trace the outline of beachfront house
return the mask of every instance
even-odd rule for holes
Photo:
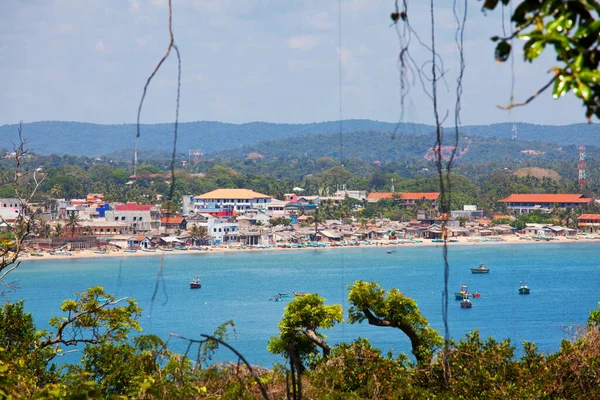
[[[592,198],[587,198],[581,194],[511,194],[510,196],[499,201],[499,203],[505,204],[507,208],[521,214],[524,213],[528,213],[537,210],[548,213],[552,211],[556,207],[565,209],[578,207],[592,202]]]
[[[185,218],[180,216],[165,216],[161,218],[161,228],[166,231],[183,230],[187,230],[187,222]]]
[[[123,222],[127,224],[131,233],[158,233],[160,226],[160,211],[159,207],[148,205],[142,205],[132,202],[133,203],[120,204],[116,204],[113,209],[105,211],[106,221],[117,222]]]
[[[596,234],[600,233],[600,214],[582,214],[578,219],[578,226],[581,231],[585,233],[592,234]]]
[[[227,217],[245,213],[251,210],[266,210],[268,205],[272,200],[271,196],[266,195],[247,189],[219,189],[197,196],[193,196],[193,200],[188,196],[184,196],[184,203],[188,203],[184,209],[190,213],[203,213],[221,217]]]

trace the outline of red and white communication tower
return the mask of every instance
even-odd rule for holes
[[[580,144],[579,151],[579,173],[578,178],[579,188],[582,189],[586,187],[587,186],[586,182],[585,161],[585,157],[584,146]]]

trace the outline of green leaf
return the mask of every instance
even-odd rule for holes
[[[495,55],[496,60],[499,62],[504,62],[509,58],[511,50],[511,46],[508,42],[503,40],[496,46]]]

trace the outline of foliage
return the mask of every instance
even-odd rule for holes
[[[542,90],[553,83],[553,96],[556,100],[570,91],[581,99],[586,109],[585,115],[589,120],[593,115],[600,119],[600,73],[598,69],[600,61],[600,54],[598,50],[598,37],[600,33],[600,4],[593,0],[562,1],[558,0],[535,1],[527,0],[516,5],[511,20],[515,26],[515,33],[509,37],[501,38],[496,36],[491,39],[497,42],[496,59],[503,62],[507,60],[511,52],[510,40],[514,37],[524,40],[523,53],[525,61],[533,62],[539,57],[547,46],[552,46],[558,65],[552,68],[552,79]],[[483,8],[494,9],[498,4],[499,0],[486,0]],[[501,0],[503,5],[509,4],[510,0]]]
[[[287,358],[297,359],[302,366],[306,367],[309,362],[317,353],[318,348],[322,349],[324,359],[329,355],[330,347],[325,340],[326,336],[318,331],[318,329],[329,329],[338,323],[343,322],[342,309],[341,305],[324,305],[324,299],[316,294],[308,294],[304,296],[296,297],[286,306],[283,317],[279,324],[279,337],[272,337],[267,348],[271,353],[282,355]]]
[[[422,316],[414,300],[405,296],[397,289],[391,289],[387,293],[375,282],[356,281],[350,290],[348,300],[351,306],[348,311],[350,323],[359,323],[366,320],[371,325],[397,328],[407,335],[411,342],[413,354],[419,364],[426,364],[430,362],[436,349],[442,344],[442,339],[438,332],[430,326],[426,318]]]

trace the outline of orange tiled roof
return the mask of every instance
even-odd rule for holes
[[[579,219],[577,220],[595,220],[600,221],[600,214],[583,214],[577,218]]]
[[[586,198],[581,194],[512,194],[506,198],[498,201],[505,203],[521,202],[534,203],[588,203],[593,200],[590,198]]]
[[[183,217],[165,217],[161,218],[161,223],[162,225],[169,224],[181,224],[183,220]]]
[[[420,200],[424,198],[427,200],[437,200],[440,194],[439,192],[396,192],[400,197],[401,199],[410,200]],[[386,199],[392,199],[394,193],[390,192],[372,192],[368,195],[367,199],[373,200]]]
[[[195,197],[195,198],[200,199],[249,199],[266,198],[270,198],[271,196],[266,195],[247,189],[217,189],[212,191]]]

